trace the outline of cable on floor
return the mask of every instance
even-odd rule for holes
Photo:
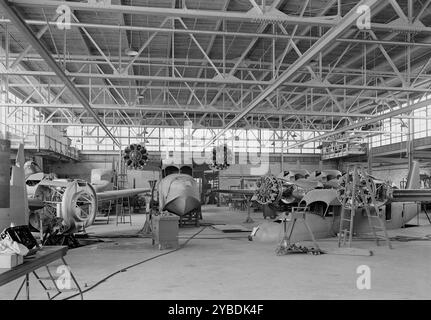
[[[417,241],[431,241],[431,234],[427,234],[429,235],[421,236],[408,236],[398,235],[391,237],[389,237],[389,240],[394,241],[402,242]],[[353,237],[352,240],[355,241],[374,241],[377,240],[373,237]],[[334,241],[332,242],[337,242],[338,240],[337,238],[333,238],[331,239],[321,239],[322,242],[329,242]],[[384,240],[381,238],[379,238],[379,240]]]
[[[193,239],[207,228],[207,226],[204,226],[203,228],[189,238],[181,245],[177,248],[173,250],[160,254],[144,260],[131,265],[114,272],[102,279],[90,287],[82,291],[82,295],[83,294],[90,291],[111,278],[116,275],[123,272],[127,271],[127,270],[142,264],[153,260],[166,255],[173,253],[182,249]],[[64,300],[68,300],[75,297],[80,295],[80,293],[76,293],[76,294],[70,296],[63,299]]]
[[[139,233],[128,235],[105,235],[107,236],[99,235],[91,235],[90,234],[88,238],[83,238],[83,240],[100,239],[125,239],[152,238],[152,234],[145,234],[141,233],[137,232]],[[214,225],[214,223],[201,223],[201,227],[209,227]]]

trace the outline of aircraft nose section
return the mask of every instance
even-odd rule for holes
[[[200,206],[200,201],[194,197],[188,196],[179,196],[174,199],[168,203],[166,204],[165,209],[166,210],[175,214],[182,216],[187,214],[194,210],[199,208]]]

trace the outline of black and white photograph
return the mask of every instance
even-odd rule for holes
[[[275,311],[288,314],[288,304],[269,304],[282,301],[430,300],[431,296],[431,0],[0,0],[0,304],[14,300],[54,301],[42,308],[45,312],[58,301],[106,301],[102,309],[128,312],[127,300],[144,302],[137,310],[152,310],[163,319],[236,318],[259,319]],[[318,309],[344,314],[335,304],[328,310],[320,303]],[[312,305],[304,305],[295,309],[312,310]],[[9,304],[17,312],[26,307]]]

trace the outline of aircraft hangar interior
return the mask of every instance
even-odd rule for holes
[[[0,300],[77,300],[237,300],[430,299],[431,288],[431,0],[0,0]]]

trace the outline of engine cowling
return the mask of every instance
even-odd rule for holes
[[[88,182],[81,180],[59,180],[43,180],[37,187],[34,194],[34,198],[43,201],[45,207],[42,213],[35,213],[30,216],[30,222],[33,227],[40,230],[40,216],[42,219],[44,228],[50,223],[57,218],[61,218],[62,232],[75,232],[84,227],[87,227],[93,224],[97,214],[97,198],[95,190]]]

